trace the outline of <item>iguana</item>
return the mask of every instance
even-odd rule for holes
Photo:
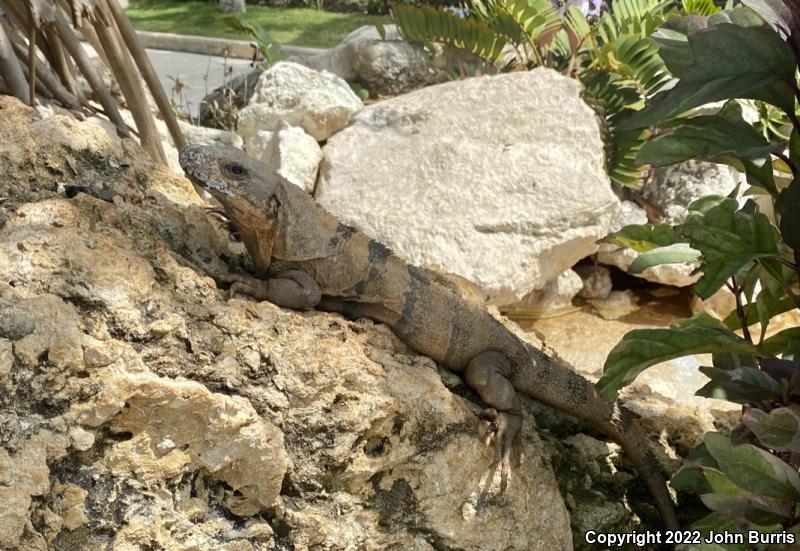
[[[667,528],[678,529],[677,517],[665,481],[634,413],[601,397],[593,385],[561,360],[552,359],[508,330],[483,308],[462,298],[443,277],[405,262],[382,244],[338,220],[318,205],[310,195],[241,151],[231,147],[190,145],[180,152],[180,164],[190,180],[219,200],[251,257],[259,276],[231,275],[224,278],[233,293],[241,293],[291,309],[317,309],[341,314],[350,319],[367,318],[386,324],[409,346],[453,371],[462,373],[466,382],[488,406],[495,425],[495,463],[502,462],[500,490],[504,489],[510,454],[522,423],[520,392],[550,406],[584,420],[618,442],[644,478],[651,491]]]

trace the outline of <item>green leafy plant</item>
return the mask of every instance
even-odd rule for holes
[[[282,49],[279,43],[265,30],[261,27],[257,27],[245,21],[241,17],[232,15],[223,17],[224,23],[229,27],[251,37],[258,48],[254,53],[253,59],[253,63],[259,62],[259,57],[263,58],[263,64],[270,65],[276,62],[287,58],[287,54]]]
[[[775,316],[800,307],[797,287],[800,273],[800,126],[795,110],[800,91],[796,77],[800,53],[800,2],[785,6],[777,0],[748,0],[748,5],[668,21],[652,36],[659,46],[659,54],[678,82],[656,95],[620,125],[626,130],[651,129],[655,134],[639,151],[636,163],[660,166],[695,158],[730,164],[747,175],[747,194],[773,204],[776,220],[762,213],[754,197],[741,202],[734,197],[710,196],[691,203],[686,220],[676,228],[663,225],[627,226],[608,240],[641,252],[631,269],[635,271],[670,262],[692,262],[702,274],[692,291],[704,299],[727,287],[735,299],[735,309],[722,322],[703,312],[667,328],[630,331],[609,354],[597,389],[610,400],[648,366],[690,354],[712,354],[711,365],[699,368],[710,380],[696,394],[730,401],[742,405],[741,421],[731,434],[709,433],[670,482],[676,490],[696,494],[712,512],[692,526],[700,531],[753,530],[766,534],[785,529],[800,537],[800,326],[769,333]],[[687,111],[716,100],[726,102],[717,113],[685,117]],[[745,122],[741,104],[757,107],[757,121]],[[703,549],[749,549],[755,546],[720,544]],[[771,126],[763,121],[789,121]]]

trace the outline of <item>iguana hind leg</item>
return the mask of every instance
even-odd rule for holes
[[[511,454],[517,441],[522,423],[520,399],[508,377],[512,367],[507,357],[500,352],[491,350],[480,353],[470,360],[465,371],[465,378],[468,385],[477,392],[491,408],[484,412],[493,422],[495,429],[495,451],[494,464],[501,463],[501,493],[505,493]]]
[[[220,277],[223,282],[231,284],[229,291],[230,296],[240,294],[252,297],[258,300],[266,300],[279,306],[298,310],[314,308],[319,302],[321,298],[321,293],[318,284],[305,271],[294,269],[285,269],[274,273],[266,280],[238,274],[227,274]]]

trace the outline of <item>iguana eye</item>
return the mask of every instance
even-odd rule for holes
[[[226,167],[228,171],[232,174],[236,176],[243,176],[247,172],[245,168],[238,164],[231,164]]]

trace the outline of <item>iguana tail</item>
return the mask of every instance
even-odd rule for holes
[[[533,365],[527,369],[515,369],[510,379],[517,391],[583,420],[609,436],[618,443],[644,479],[653,496],[664,523],[668,529],[677,530],[679,526],[673,502],[664,477],[654,456],[647,436],[637,423],[638,415],[616,402],[612,404],[599,395],[593,384],[577,373],[568,365],[532,349]]]

